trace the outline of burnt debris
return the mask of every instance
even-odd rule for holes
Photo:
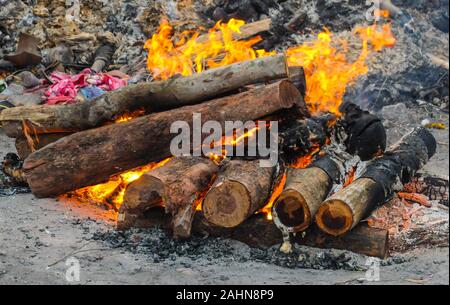
[[[26,193],[30,193],[31,191],[27,185],[25,179],[21,170],[23,163],[17,155],[13,153],[8,153],[4,158],[3,162],[0,165],[0,196],[10,196],[15,194]]]

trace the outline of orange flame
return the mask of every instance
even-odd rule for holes
[[[348,41],[340,41],[341,46],[341,50],[334,45],[333,38],[333,34],[326,30],[318,35],[316,41],[287,49],[288,60],[289,64],[295,66],[302,66],[305,71],[307,88],[305,99],[312,113],[323,111],[328,111],[339,114],[339,107],[348,86],[354,83],[359,77],[368,73],[368,67],[366,62],[370,54],[376,51],[380,51],[385,47],[391,47],[395,45],[396,41],[391,31],[390,25],[386,24],[380,28],[376,25],[363,28],[357,28],[355,31],[359,36],[362,41],[360,54],[356,60],[352,62],[347,60],[348,46]],[[372,45],[371,49],[368,44]]]
[[[275,186],[269,199],[265,207],[259,211],[265,214],[267,220],[271,220],[273,219],[272,214],[272,208],[275,201],[280,195],[285,187],[287,176],[286,174],[283,174],[282,178],[281,178],[279,183]]]
[[[116,123],[120,123],[129,121],[133,119],[141,116],[145,114],[145,110],[143,109],[138,109],[133,111],[117,116],[114,121]]]
[[[168,158],[163,161],[146,165],[130,171],[125,172],[115,176],[111,177],[109,181],[104,183],[79,189],[70,193],[71,196],[77,197],[80,201],[90,203],[99,204],[110,203],[116,210],[122,205],[125,192],[127,186],[141,177],[144,173],[161,166],[167,163],[172,158]]]
[[[305,98],[311,112],[329,111],[338,114],[338,109],[348,86],[353,84],[360,76],[367,74],[368,67],[366,62],[370,55],[381,50],[385,47],[391,47],[395,45],[396,41],[388,24],[380,26],[376,24],[371,26],[357,28],[354,32],[361,40],[361,51],[356,61],[348,61],[347,56],[350,52],[348,40],[335,40],[332,34],[326,29],[318,35],[316,40],[299,46],[289,48],[286,52],[290,66],[303,66],[306,76],[307,90]],[[177,74],[185,76],[203,71],[207,68],[213,68],[230,64],[237,62],[275,54],[275,52],[267,52],[263,50],[254,50],[253,46],[262,40],[260,36],[246,40],[236,40],[233,34],[238,33],[245,22],[238,20],[232,19],[227,23],[218,22],[205,36],[201,36],[195,31],[185,31],[178,35],[173,35],[173,29],[167,21],[163,21],[157,33],[144,44],[149,53],[147,65],[155,79],[167,79]],[[382,10],[377,13],[382,17],[388,17],[388,12]]]
[[[315,155],[320,152],[321,148],[320,145],[316,144],[317,145],[314,145],[306,155],[298,157],[293,164],[290,165],[291,169],[292,168],[298,169],[305,168],[311,164]]]

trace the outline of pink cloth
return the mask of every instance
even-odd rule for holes
[[[46,100],[45,104],[52,105],[63,103],[74,103],[79,89],[91,85],[98,86],[101,90],[110,91],[116,90],[127,85],[127,81],[111,76],[106,73],[92,74],[91,70],[87,68],[76,75],[71,75],[58,72],[53,72],[50,77],[53,83],[45,92]]]

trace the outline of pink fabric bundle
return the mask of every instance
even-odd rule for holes
[[[77,75],[71,75],[58,72],[53,72],[50,77],[54,83],[45,91],[46,100],[45,104],[52,105],[63,103],[74,103],[79,89],[91,85],[96,86],[103,90],[108,91],[116,90],[127,85],[127,81],[122,79],[111,76],[105,73],[93,74],[92,73],[91,69],[86,68]]]

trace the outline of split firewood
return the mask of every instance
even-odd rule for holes
[[[307,229],[304,234],[299,234],[293,238],[293,242],[297,244],[327,249],[331,248],[350,251],[361,254],[385,259],[389,253],[389,238],[388,231],[384,229],[371,228],[365,224],[361,224],[345,236],[337,238],[327,235],[313,225]],[[206,220],[201,212],[195,214],[192,226],[192,234],[213,236],[224,238],[231,238],[242,242],[252,247],[256,247],[266,249],[282,242],[282,234],[272,221],[268,220],[264,214],[259,214],[253,215],[237,227],[231,228],[218,227],[210,223]],[[171,231],[171,218],[160,208],[155,208],[150,210],[142,217],[136,219],[135,227],[146,228],[157,226]]]
[[[257,211],[264,207],[269,199],[272,181],[272,177],[274,172],[274,167],[261,167],[259,160],[250,161],[234,160],[226,164],[219,174],[214,184],[207,194],[202,205],[205,218],[210,222],[218,226],[228,228],[238,226]]]
[[[197,202],[202,193],[206,192],[214,175],[218,172],[218,167],[214,162],[208,159],[197,157],[180,157],[171,160],[163,166],[145,173],[142,177],[128,186],[125,193],[124,202],[120,209],[118,223],[118,229],[127,229],[134,225],[135,220],[140,216],[144,215],[145,211],[158,205],[164,205],[166,212],[172,214],[172,229],[174,237],[178,239],[190,237],[191,231],[191,227],[195,211]]]
[[[34,194],[38,197],[51,197],[90,185],[94,185],[108,180],[112,175],[153,162],[159,161],[170,156],[170,145],[173,138],[178,135],[170,132],[171,124],[177,121],[186,122],[192,129],[193,119],[193,113],[201,113],[202,123],[211,120],[220,122],[223,130],[225,121],[240,121],[244,122],[259,119],[277,111],[299,105],[304,104],[302,97],[293,84],[288,81],[281,81],[266,86],[231,96],[216,99],[206,103],[140,117],[128,122],[113,124],[72,134],[33,153],[25,160],[24,167],[28,182]]]
[[[10,137],[16,138],[23,135],[23,129],[22,122],[25,120],[31,123],[35,132],[40,133],[73,132],[93,128],[114,120],[119,115],[138,109],[144,109],[147,113],[163,111],[184,106],[198,103],[251,84],[262,83],[273,80],[288,78],[289,74],[285,55],[278,55],[238,63],[210,70],[187,77],[175,77],[166,81],[134,84],[105,94],[92,101],[66,105],[23,107],[18,107],[4,110],[0,114],[0,122],[6,134]]]
[[[433,135],[425,128],[417,128],[404,137],[381,157],[377,158],[370,162],[365,170],[358,178],[345,188],[337,192],[322,204],[316,216],[316,221],[319,227],[325,232],[334,236],[340,236],[347,233],[366,217],[379,205],[389,200],[396,192],[402,189],[398,184],[405,184],[410,182],[418,170],[427,163],[430,158],[435,154],[437,144]]]

